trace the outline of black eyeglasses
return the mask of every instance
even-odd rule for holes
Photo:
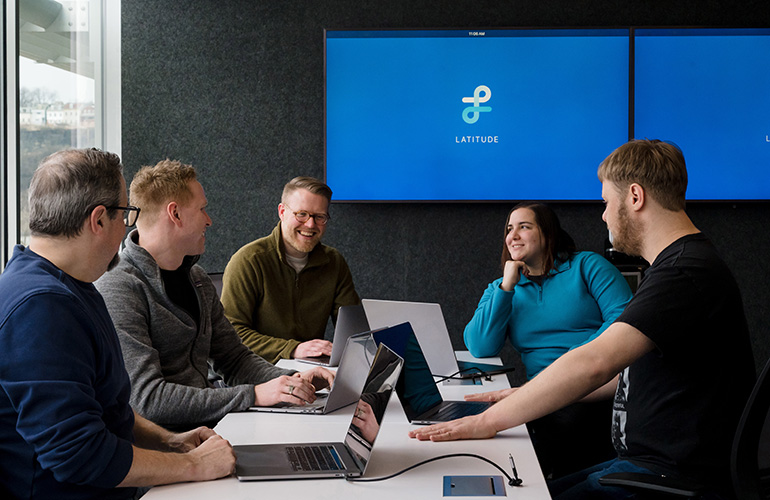
[[[312,217],[317,225],[324,226],[329,222],[330,218],[329,214],[312,214],[306,211],[302,211],[296,212],[284,203],[284,206],[290,210],[294,215],[295,219],[300,223],[304,223],[308,221]]]
[[[105,206],[109,210],[123,210],[123,220],[126,227],[133,227],[136,223],[140,212],[140,208],[133,206]]]

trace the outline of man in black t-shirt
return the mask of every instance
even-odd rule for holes
[[[620,457],[660,474],[681,476],[707,484],[721,478],[727,483],[731,438],[754,378],[753,360],[748,342],[748,332],[739,291],[734,279],[708,239],[699,232],[679,238],[658,255],[636,295],[618,320],[637,329],[655,343],[655,349],[637,360],[622,372],[616,397],[613,424],[613,441]]]
[[[606,499],[635,498],[633,491],[624,488],[601,486],[597,479],[612,472],[635,472],[668,475],[702,483],[717,498],[731,498],[729,455],[732,436],[756,375],[740,293],[734,278],[707,238],[696,228],[684,211],[687,176],[683,154],[675,145],[660,141],[634,140],[618,148],[598,167],[605,207],[603,218],[609,228],[614,248],[624,253],[641,256],[651,264],[636,294],[620,317],[597,339],[567,353],[520,389],[485,394],[486,399],[500,402],[480,415],[415,430],[409,434],[419,439],[442,440],[484,438],[549,413],[585,396],[620,373],[611,432],[619,458],[548,484],[554,499]]]

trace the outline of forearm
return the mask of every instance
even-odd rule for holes
[[[464,331],[464,342],[473,356],[482,357],[497,355],[505,342],[508,331],[508,324],[512,310],[512,293],[498,290],[494,282],[485,292],[477,307],[473,317],[467,325]]]
[[[174,434],[171,432],[143,417],[134,411],[135,420],[134,429],[135,447],[151,450],[169,451],[168,443]]]
[[[247,347],[270,363],[275,363],[281,359],[289,359],[292,353],[301,342],[293,339],[285,339],[259,333],[255,330],[248,328],[236,328],[239,335]]]
[[[214,479],[230,474],[234,468],[235,457],[230,443],[207,427],[201,427],[182,433],[171,433],[138,416],[136,429],[138,438],[145,444],[156,449],[148,449],[135,445],[131,448],[133,454],[130,469],[118,486],[151,486],[186,481],[198,481]]]
[[[123,487],[130,487],[149,486],[195,480],[195,461],[185,454],[169,452],[173,449],[168,445],[174,434],[144,418],[134,411],[135,419],[134,431],[135,441],[132,465],[127,475],[118,486]]]
[[[282,375],[292,375],[297,370],[284,369],[276,366],[250,350],[246,346],[241,344],[238,349],[233,350],[230,355],[213,360],[215,370],[222,373],[228,385],[233,386],[244,384],[257,385],[268,381]]]
[[[526,423],[549,414],[588,395],[611,380],[626,367],[655,348],[655,344],[637,329],[627,324],[616,322],[602,335],[590,343],[567,352],[526,384],[481,414],[409,431],[410,436],[422,440],[443,441],[461,439],[483,439],[490,438],[500,431]]]
[[[523,424],[551,413],[588,395],[603,386],[602,391],[607,390],[609,383],[625,368],[642,356],[655,348],[655,344],[641,332],[627,324],[616,322],[601,335],[591,342],[566,353],[518,390],[485,412],[489,423],[498,431]]]
[[[171,453],[145,449],[134,446],[134,453],[132,465],[128,473],[117,487],[134,487],[151,486],[189,481],[196,481],[204,479],[201,465],[189,455],[182,453]]]
[[[579,348],[565,354],[535,377],[509,396],[494,405],[482,415],[497,432],[526,423],[549,414],[582,398],[603,385],[616,374],[605,373],[595,368],[595,364],[591,363]]]
[[[256,354],[244,344],[225,316],[221,304],[215,303],[212,307],[212,337],[210,353],[210,358],[213,363],[214,369],[223,375],[228,385],[233,386],[244,384],[258,385],[281,375],[289,375],[295,371],[280,369],[260,356]]]
[[[614,397],[617,388],[618,378],[617,374],[613,379],[608,382],[584,397],[579,401],[584,402],[596,402],[611,399]]]

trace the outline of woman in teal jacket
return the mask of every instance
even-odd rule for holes
[[[490,284],[484,293],[473,317],[465,328],[464,340],[472,355],[482,357],[498,355],[507,338],[520,354],[527,371],[527,379],[531,379],[565,352],[588,342],[599,335],[620,315],[631,297],[630,287],[618,270],[604,258],[594,252],[577,252],[573,240],[561,227],[557,216],[547,205],[524,202],[514,207],[507,216],[502,257],[503,276]],[[582,401],[528,425],[545,476],[554,478],[615,456],[610,441],[611,414],[611,398],[615,388],[611,384],[586,397]],[[510,391],[497,395],[503,398]]]

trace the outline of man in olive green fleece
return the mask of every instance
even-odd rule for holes
[[[328,222],[332,191],[325,183],[311,177],[296,177],[286,184],[278,207],[279,223],[270,235],[245,245],[234,254],[225,269],[221,299],[227,316],[246,345],[263,358],[274,363],[283,358],[298,358],[311,356],[330,355],[332,343],[323,339],[329,316],[335,321],[340,306],[358,304],[360,300],[355,290],[351,273],[342,255],[335,249],[320,243]]]

